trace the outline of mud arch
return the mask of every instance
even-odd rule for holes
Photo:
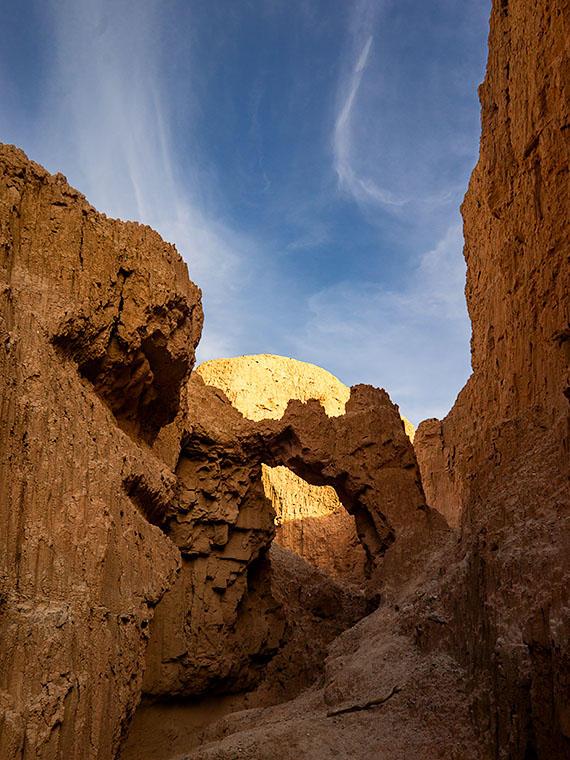
[[[271,422],[263,433],[269,459],[265,463],[273,465],[284,465],[311,484],[333,486],[343,506],[355,519],[358,536],[367,554],[369,575],[379,566],[384,555],[399,534],[417,530],[418,511],[428,514],[412,445],[406,435],[397,409],[383,390],[363,385],[353,387],[344,415],[330,418],[317,400],[308,402],[291,401],[282,419]]]
[[[262,669],[284,643],[285,616],[270,593],[265,556],[274,535],[274,511],[264,492],[261,479],[262,465],[284,465],[311,484],[334,486],[343,505],[355,518],[358,535],[366,551],[371,582],[378,591],[387,557],[392,557],[402,575],[440,523],[426,506],[415,457],[397,409],[384,391],[364,385],[353,388],[343,416],[329,418],[319,403],[291,401],[282,419],[254,422],[243,417],[220,390],[206,385],[198,375],[193,375],[188,386],[188,409],[178,465],[176,497],[159,515],[153,507],[153,520],[181,550],[181,569],[177,581],[158,606],[151,626],[143,691],[152,695],[196,695],[215,690],[222,692],[248,689],[254,686]],[[144,510],[139,483],[133,495]]]

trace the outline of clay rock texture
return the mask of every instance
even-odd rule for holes
[[[442,439],[442,423],[439,419],[433,418],[421,423],[414,438],[414,446],[420,470],[422,482],[426,499],[430,505],[441,513],[452,528],[457,528],[460,522],[462,507],[459,491],[459,474],[452,469],[451,462],[451,451],[445,451]]]
[[[318,570],[295,554],[273,543],[266,555],[265,569],[269,575],[271,595],[284,612],[286,624],[283,635],[284,644],[273,658],[264,665],[262,678],[258,687],[251,691],[219,695],[205,695],[193,700],[151,697],[145,698],[136,712],[126,740],[121,750],[120,760],[155,760],[169,757],[199,746],[210,734],[209,724],[229,713],[247,709],[251,714],[268,705],[280,703],[295,696],[309,685],[322,678],[323,665],[329,644],[340,634],[367,614],[370,610],[364,593],[352,585]]]
[[[338,577],[347,573],[363,576],[366,557],[356,534],[354,519],[346,512],[332,486],[313,486],[284,467],[271,468],[264,464],[263,471],[264,490],[274,509],[276,529],[275,543],[294,552],[316,567]],[[351,390],[331,374],[316,366],[289,358],[265,354],[208,361],[195,368],[206,384],[220,388],[230,400],[233,406],[250,420],[281,419],[290,400],[295,399],[305,402],[311,399],[318,399],[329,417],[343,415]]]
[[[356,535],[353,518],[348,515],[333,488],[309,484],[284,467],[270,468],[264,464],[263,481],[266,495],[271,499],[276,515],[276,543],[298,554],[311,564],[337,577],[347,574],[362,576],[366,558]],[[290,400],[308,401],[317,399],[330,417],[343,415],[351,390],[330,373],[314,365],[285,357],[264,354],[208,361],[198,366],[196,370],[206,384],[221,389],[235,408],[250,420],[281,419]],[[402,416],[405,431],[412,441],[415,431],[413,425]]]
[[[404,614],[386,604],[342,634],[329,649],[323,682],[287,703],[271,707],[236,711],[212,723],[204,732],[201,747],[177,757],[186,760],[225,760],[242,757],[258,760],[270,760],[277,755],[281,760],[320,759],[331,757],[378,758],[449,758],[455,760],[479,760],[484,756],[483,747],[469,721],[471,698],[465,670],[450,656],[442,652],[432,652],[429,657],[423,654],[403,626]],[[413,604],[414,597],[406,594],[399,598],[407,606]]]
[[[314,365],[285,357],[264,354],[222,359],[218,359],[202,363],[196,369],[206,384],[221,389],[236,409],[249,419],[257,421],[264,419],[278,419],[282,417],[291,399],[296,399],[304,402],[314,399],[319,401],[329,416],[336,416],[344,414],[347,401],[350,397],[350,389],[330,373]]]
[[[100,215],[59,175],[52,176],[12,146],[0,146],[0,649],[0,753],[5,759],[113,758],[125,723],[140,697],[148,625],[153,608],[173,580],[180,560],[176,546],[142,514],[130,491],[134,482],[157,502],[169,500],[174,492],[175,477],[150,447],[157,434],[178,412],[183,385],[191,370],[202,321],[199,290],[188,280],[186,267],[174,249],[147,227],[120,223]]]
[[[155,521],[179,548],[182,556],[182,568],[174,586],[166,595],[158,607],[151,627],[144,682],[144,693],[155,695],[198,695],[209,690],[221,692],[246,690],[256,685],[263,667],[279,648],[285,625],[283,614],[271,595],[267,561],[264,555],[274,537],[274,512],[264,492],[261,476],[261,443],[253,428],[225,399],[207,392],[197,375],[187,386],[188,409],[185,416],[181,450],[175,470],[178,481],[176,498],[155,514]]]

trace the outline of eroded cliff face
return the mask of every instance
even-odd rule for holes
[[[102,217],[59,175],[52,176],[11,146],[0,146],[0,543],[0,744],[4,758],[114,757],[123,726],[140,697],[147,629],[153,608],[173,581],[179,562],[179,550],[141,511],[132,491],[135,482],[158,503],[170,500],[176,478],[150,447],[159,432],[178,412],[183,384],[190,372],[201,327],[200,292],[187,278],[186,267],[174,249],[148,228]]]
[[[461,521],[462,563],[446,590],[455,623],[452,647],[478,681],[481,699],[476,710],[477,722],[487,732],[490,757],[564,757],[570,755],[570,724],[568,559],[570,551],[568,465],[569,443],[568,387],[570,303],[569,237],[567,216],[569,198],[570,120],[570,3],[495,1],[491,18],[490,49],[486,79],[480,89],[482,109],[481,153],[463,205],[467,275],[466,295],[472,323],[472,376],[449,415],[441,422],[421,423],[415,443],[422,471],[438,471],[443,479],[430,486],[429,477],[423,479],[429,503],[441,500]]]

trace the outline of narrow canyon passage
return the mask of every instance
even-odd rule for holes
[[[51,174],[12,145],[0,145],[0,751],[1,760],[110,760],[179,755],[186,760],[314,760],[355,758],[449,760],[566,760],[570,755],[570,451],[569,360],[570,308],[568,203],[570,196],[570,0],[495,0],[491,16],[487,73],[479,90],[482,110],[480,154],[462,208],[467,269],[466,295],[472,327],[472,374],[446,417],[421,422],[413,443],[398,409],[383,390],[365,384],[346,388],[323,370],[282,357],[252,356],[194,367],[202,326],[201,294],[176,249],[148,227],[102,215],[60,174]],[[307,485],[333,488],[340,505],[313,508]],[[287,468],[283,486],[273,468]]]

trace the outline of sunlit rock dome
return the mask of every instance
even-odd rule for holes
[[[350,389],[329,372],[315,365],[290,358],[268,354],[260,354],[213,360],[202,363],[196,370],[207,384],[220,388],[240,412],[246,417],[256,421],[267,418],[280,419],[283,415],[290,399],[295,399],[304,402],[314,398],[320,402],[329,416],[344,415],[346,403],[350,396]],[[415,429],[411,422],[402,416],[406,432],[412,441]]]

